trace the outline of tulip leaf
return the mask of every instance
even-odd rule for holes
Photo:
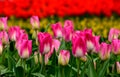
[[[32,73],[33,76],[42,77],[46,77],[40,73]]]
[[[109,59],[105,61],[100,70],[99,72],[98,70],[98,77],[103,77],[106,71],[109,64]]]
[[[81,73],[80,77],[86,77],[84,76],[85,72],[86,69],[90,63],[90,61],[87,61],[84,66],[83,69],[82,71],[81,69]]]
[[[93,60],[92,61],[91,57],[87,56],[87,57],[90,62],[88,66],[88,76],[91,77],[97,77],[97,74],[95,70]]]
[[[24,77],[25,73],[24,74],[24,69],[20,66],[19,66],[15,68],[15,77]]]

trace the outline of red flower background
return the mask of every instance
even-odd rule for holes
[[[98,16],[102,14],[106,16],[111,16],[113,12],[114,13],[115,13],[119,15],[120,15],[120,0],[0,0],[0,16],[13,16],[26,18],[32,16],[32,15],[36,15],[40,17],[40,18],[56,15],[61,17],[68,16],[77,16],[86,14],[93,15],[98,15]]]

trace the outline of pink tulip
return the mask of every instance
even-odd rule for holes
[[[21,58],[29,58],[30,54],[31,56],[32,50],[32,40],[20,40],[22,41],[17,44],[19,44],[17,48],[18,48],[18,52]]]
[[[94,36],[90,33],[89,32],[85,32],[85,36],[87,45],[87,51],[93,51],[93,50],[95,47],[95,40]]]
[[[112,40],[112,45],[111,43],[112,47],[112,52],[115,54],[120,54],[120,40],[116,39]]]
[[[0,34],[0,40],[1,40],[3,44],[7,44],[9,41],[8,35],[6,31],[1,31]]]
[[[76,36],[78,35],[74,36],[73,35],[72,42],[72,52],[75,57],[82,57],[86,55],[87,54],[87,50],[85,36],[83,35]]]
[[[95,53],[99,52],[100,45],[99,40],[100,40],[100,36],[94,36],[95,40],[95,47],[93,51],[93,52],[97,52]]]
[[[6,30],[7,28],[7,17],[1,17],[0,20],[0,30]]]
[[[39,50],[41,54],[45,54],[49,52],[51,50],[52,44],[52,36],[48,33],[44,33],[40,32],[39,34],[38,32],[38,36],[39,46]]]
[[[2,55],[3,50],[3,46],[1,40],[0,42],[0,55]]]
[[[62,37],[63,33],[62,35],[62,26],[60,22],[59,22],[55,24],[50,25],[52,26],[52,28],[55,38],[59,38]]]
[[[70,52],[66,50],[61,50],[58,57],[58,62],[59,64],[64,66],[67,65],[70,59]]]
[[[53,44],[55,48],[56,53],[57,52],[60,46],[61,42],[59,40],[55,39],[53,39]]]
[[[40,25],[40,24],[38,16],[33,16],[30,18],[30,22],[34,30],[35,29],[39,29]]]
[[[63,36],[66,41],[68,41],[72,40],[72,35],[74,31],[73,26],[73,25],[72,21],[68,20],[66,20],[64,25],[63,32]]]
[[[120,74],[120,63],[118,62],[116,62],[116,65],[117,73]]]
[[[18,50],[20,48],[18,48],[20,44],[21,43],[24,41],[22,40],[28,40],[28,34],[23,31],[25,30],[20,30],[19,34],[18,32],[19,35],[16,35],[16,40],[15,44],[16,42],[15,46]]]
[[[20,27],[16,26],[12,26],[14,27],[10,27],[8,31],[9,36],[12,41],[16,41],[17,37],[18,36],[19,36],[20,31]]]
[[[120,31],[116,29],[112,28],[111,27],[109,34],[108,39],[110,42],[114,39],[118,39],[119,35],[120,35]]]
[[[111,49],[111,45],[108,44],[103,42],[102,44],[101,42],[100,48],[99,55],[102,60],[105,60],[109,58],[110,56]]]

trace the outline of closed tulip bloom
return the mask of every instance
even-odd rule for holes
[[[58,62],[59,64],[64,66],[67,65],[70,59],[70,52],[66,50],[61,50],[58,57]]]
[[[10,27],[8,30],[8,32],[10,39],[10,40],[15,41],[16,41],[17,36],[19,36],[20,31],[20,27],[16,26],[12,26],[14,27]]]
[[[120,74],[120,63],[118,62],[116,62],[116,65],[117,73]]]
[[[93,50],[95,47],[95,40],[94,36],[90,33],[86,32],[85,35],[87,46],[87,51],[93,51]]]
[[[34,30],[35,29],[39,29],[40,25],[40,24],[38,16],[33,16],[30,18],[30,22]]]
[[[110,58],[111,47],[112,46],[108,44],[103,42],[102,44],[101,42],[100,48],[99,55],[102,60],[106,60],[106,59]]]
[[[32,40],[23,40],[19,43],[18,47],[19,45],[18,50],[18,52],[21,58],[29,58],[32,52]]]
[[[63,36],[66,41],[71,41],[72,39],[72,35],[74,31],[73,26],[73,25],[72,21],[68,20],[66,20],[64,25],[63,32]]]
[[[61,42],[59,40],[55,39],[53,39],[53,44],[55,48],[56,53],[57,52],[60,46]]]
[[[116,39],[112,40],[112,45],[111,43],[112,47],[112,52],[117,55],[118,54],[119,56],[120,52],[120,40]]]
[[[82,57],[86,55],[87,54],[87,50],[85,36],[83,35],[79,36],[81,35],[77,36],[73,36],[72,41],[72,52],[75,57]]]
[[[113,39],[118,39],[119,35],[120,35],[120,31],[117,29],[111,28],[109,32],[108,40],[111,42]]]
[[[34,60],[37,65],[38,63],[38,52],[35,51],[34,54]]]
[[[1,17],[0,20],[0,30],[6,30],[7,28],[7,17]]]
[[[95,40],[95,47],[93,51],[93,52],[98,53],[100,48],[100,42],[99,44],[100,36],[94,36]]]
[[[62,37],[63,33],[62,35],[62,26],[60,22],[59,22],[55,24],[50,25],[52,26],[52,28],[55,38],[59,38]]]
[[[38,38],[39,46],[39,50],[42,55],[47,53],[51,50],[52,44],[52,36],[48,33],[44,33],[40,32],[39,34],[38,32]]]
[[[21,44],[23,40],[28,40],[28,34],[22,32],[20,33],[18,34],[20,35],[16,35],[16,40],[15,44],[16,42],[15,46],[18,50],[20,48],[18,48],[20,44],[20,42]]]
[[[1,40],[0,42],[0,55],[2,55],[3,50],[3,46]]]
[[[8,35],[6,31],[1,31],[0,34],[0,40],[1,40],[3,44],[7,44],[9,41]]]

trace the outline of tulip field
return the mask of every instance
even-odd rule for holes
[[[13,25],[14,21],[8,19],[8,17],[0,17],[0,77],[119,77],[120,75],[120,32],[119,28],[112,27],[108,28],[106,34],[102,28],[100,32],[100,26],[99,29],[98,29],[91,27],[83,27],[82,29],[82,20],[81,23],[81,28],[77,27],[76,28],[76,23],[74,23],[72,19],[68,19],[61,22],[61,20],[56,22],[48,21],[46,22],[53,22],[44,26],[42,19],[41,21],[40,21],[38,16],[31,16],[28,21],[21,21],[23,26],[15,25],[16,26]],[[25,22],[30,23],[26,25],[29,27],[28,28],[24,28]],[[93,21],[100,21],[97,19],[93,19]],[[85,25],[88,20],[90,19],[85,20]],[[91,22],[90,25],[96,25]],[[118,23],[119,21],[120,20],[115,21]],[[110,22],[106,20],[105,18],[105,21]],[[97,25],[101,25],[100,23]],[[17,19],[16,22],[17,24]],[[112,23],[108,24],[109,25]],[[11,25],[13,26],[8,26]]]

